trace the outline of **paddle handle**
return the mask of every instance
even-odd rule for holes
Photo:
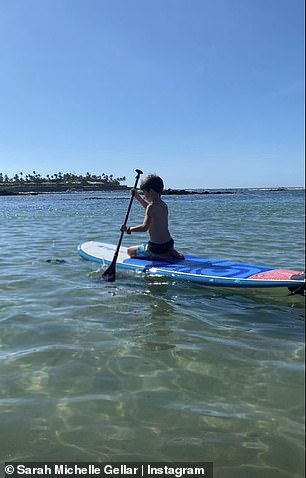
[[[125,225],[126,226],[130,212],[132,204],[134,197],[134,190],[130,199],[128,207],[123,225]],[[116,250],[114,256],[115,261],[116,261],[123,238],[124,234],[124,231],[121,231],[121,233]],[[134,184],[133,189],[136,189],[140,177],[143,172],[139,169],[137,169],[135,170],[137,174],[135,179],[135,183]]]

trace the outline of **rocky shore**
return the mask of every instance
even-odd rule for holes
[[[124,191],[129,189],[127,186],[119,185],[118,186],[112,185],[91,184],[87,185],[75,184],[70,185],[64,184],[54,184],[46,183],[48,184],[43,184],[35,185],[37,184],[15,185],[0,185],[0,196],[15,196],[34,195],[50,193],[58,193],[81,192],[89,192],[93,191],[97,192],[118,191]]]
[[[220,194],[235,194],[235,192],[233,191],[199,191],[180,189],[167,189],[165,190],[164,190],[163,194],[170,195],[191,195],[198,194],[196,195]]]
[[[34,195],[50,193],[59,193],[82,192],[99,192],[122,191],[128,191],[131,187],[120,185],[116,186],[112,185],[107,186],[99,184],[85,185],[76,184],[69,187],[66,185],[60,184],[56,185],[52,184],[40,184],[38,185],[32,184],[20,186],[14,185],[0,185],[0,196],[17,196]],[[225,190],[219,191],[209,191],[207,190],[201,191],[185,189],[173,189],[169,188],[164,190],[163,195],[213,195],[236,194],[236,191],[229,191]],[[272,188],[268,191],[283,191],[287,188]]]
[[[31,187],[0,187],[0,196],[17,196],[34,195],[50,193],[58,193],[81,192],[100,192],[121,191],[125,191],[130,189],[126,186],[111,187],[91,186],[84,186],[68,188],[66,187],[53,187],[33,186]],[[232,191],[197,191],[182,189],[167,189],[163,191],[163,195],[191,195],[226,194],[236,194]]]

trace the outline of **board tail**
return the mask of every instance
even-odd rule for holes
[[[302,286],[288,287],[288,288],[291,293],[290,295],[296,295],[296,294],[304,296],[306,295],[306,287],[305,282]],[[304,272],[300,274],[295,274],[291,276],[291,279],[294,280],[301,280],[305,281],[305,274]]]

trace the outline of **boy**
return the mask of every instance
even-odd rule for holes
[[[122,225],[120,229],[128,234],[139,232],[144,232],[148,231],[150,239],[148,243],[137,246],[130,246],[127,250],[130,257],[157,259],[164,259],[175,258],[182,259],[185,257],[174,249],[174,242],[168,230],[168,208],[165,202],[160,198],[164,188],[163,180],[158,176],[151,174],[142,181],[140,188],[143,191],[145,199],[142,198],[136,190],[131,190],[135,198],[145,209],[145,214],[143,224],[137,226],[129,227]]]

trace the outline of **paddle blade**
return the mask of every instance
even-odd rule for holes
[[[102,276],[103,280],[107,281],[108,282],[114,282],[116,279],[116,270],[115,265],[117,264],[113,261],[110,266],[106,269]]]

